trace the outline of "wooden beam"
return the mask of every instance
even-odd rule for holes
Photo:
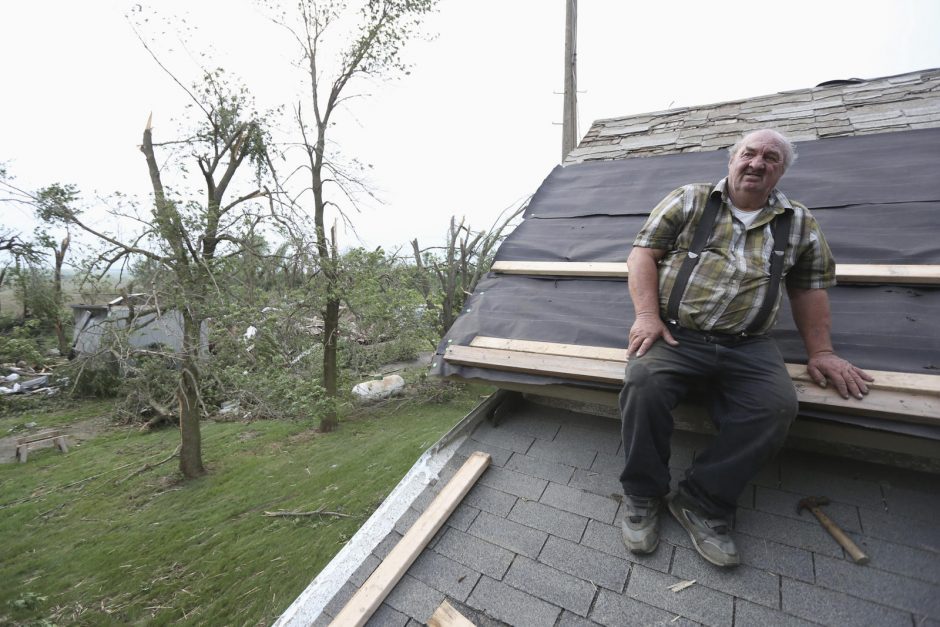
[[[575,357],[611,361],[626,362],[627,355],[625,349],[524,340],[478,336],[471,341],[470,346],[542,354]],[[940,375],[918,374],[889,371],[867,370],[875,379],[872,388],[878,390],[887,390],[940,396]],[[786,366],[791,377],[795,382],[814,383],[806,370],[806,365],[788,363]]]
[[[467,493],[489,465],[491,458],[489,454],[477,451],[472,454],[372,574],[336,616],[329,625],[339,627],[364,625]]]
[[[622,385],[626,359],[617,358],[615,351],[626,353],[621,349],[616,349],[499,338],[481,337],[474,338],[470,346],[450,346],[443,357],[451,363],[529,374],[617,385]],[[940,377],[933,375],[909,375],[898,373],[873,371],[875,382],[865,399],[843,399],[833,387],[822,388],[810,381],[805,373],[805,365],[787,364],[792,375],[796,372],[794,383],[798,398],[803,405],[839,412],[887,418],[905,422],[940,425]],[[887,380],[884,384],[878,382],[879,374]],[[906,375],[911,377],[912,383],[904,382]]]
[[[933,285],[940,284],[940,265],[837,264],[836,269],[837,280],[844,284],[858,283],[869,284],[873,283],[900,284],[924,284]],[[492,271],[502,274],[538,276],[613,278],[628,278],[628,270],[626,262],[549,262],[527,261],[498,261],[493,264]]]
[[[445,599],[428,620],[427,627],[475,627],[473,623],[461,614]]]

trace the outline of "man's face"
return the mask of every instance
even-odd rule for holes
[[[729,161],[729,184],[732,198],[747,196],[765,199],[777,184],[784,172],[784,151],[779,139],[772,133],[758,132],[747,136],[735,155]]]

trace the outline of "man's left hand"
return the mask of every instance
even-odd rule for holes
[[[875,380],[869,374],[833,353],[827,352],[811,356],[807,365],[808,373],[815,382],[825,388],[830,381],[842,397],[847,399],[850,395],[861,400],[869,391],[867,383]]]

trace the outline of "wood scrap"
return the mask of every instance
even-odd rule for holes
[[[678,582],[666,587],[674,593],[678,593],[695,584],[698,580],[687,580]]]
[[[331,626],[360,626],[365,624],[399,580],[489,465],[491,458],[489,454],[478,451],[472,454],[382,562],[330,623]]]
[[[474,624],[461,614],[445,599],[427,621],[428,627],[474,627]]]

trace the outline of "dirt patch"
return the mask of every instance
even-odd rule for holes
[[[76,446],[95,437],[113,427],[106,416],[101,416],[80,421],[63,427],[55,427],[68,436],[67,442],[69,447]],[[0,463],[11,463],[16,462],[16,442],[18,438],[28,435],[28,432],[21,432],[0,438]],[[47,446],[52,447],[51,442]]]

